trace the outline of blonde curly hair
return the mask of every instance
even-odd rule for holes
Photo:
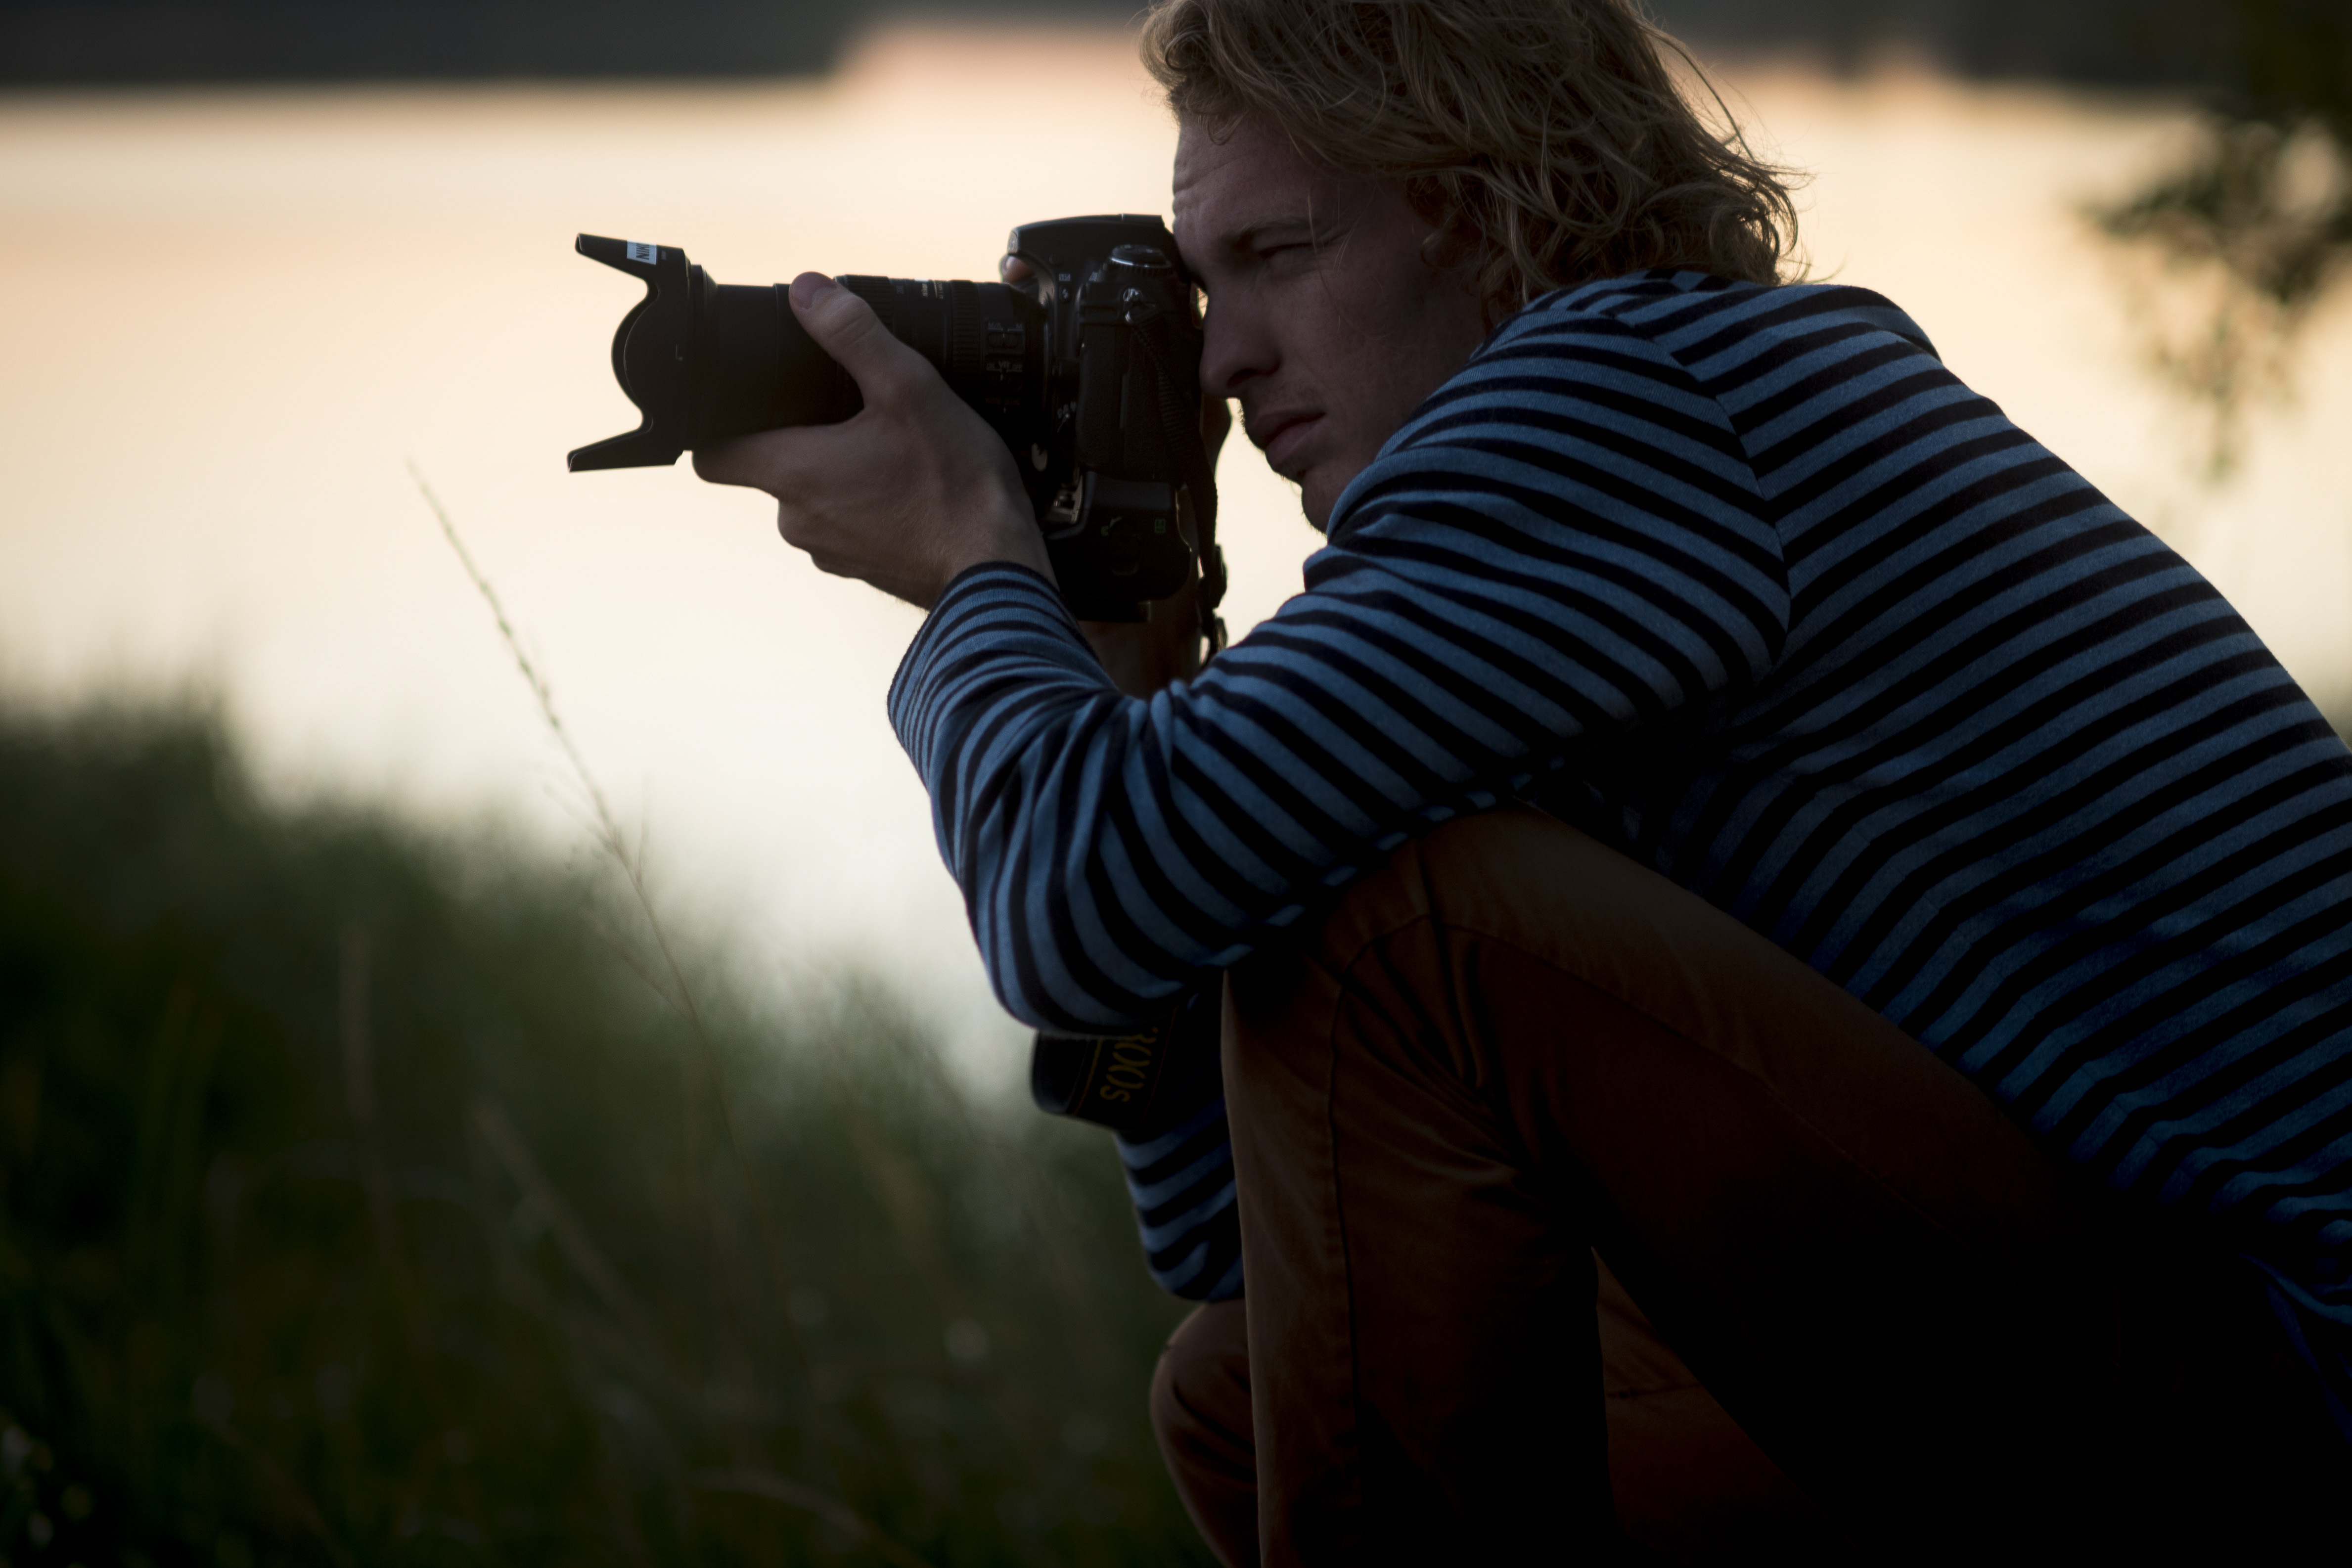
[[[1669,266],[1756,283],[1776,283],[1794,262],[1793,174],[1753,156],[1727,110],[1714,127],[1678,87],[1662,55],[1671,51],[1706,85],[1682,47],[1645,19],[1634,0],[1157,0],[1145,19],[1140,55],[1176,113],[1218,131],[1247,118],[1280,130],[1311,162],[1398,183],[1421,215],[1435,226],[1432,256],[1469,257],[1492,320],[1545,292],[1582,281]]]

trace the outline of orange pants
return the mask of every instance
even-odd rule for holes
[[[1452,823],[1408,843],[1350,888],[1308,934],[1236,967],[1228,982],[1223,1066],[1240,1197],[1246,1299],[1199,1311],[1174,1335],[1154,1384],[1154,1422],[1180,1493],[1227,1563],[1528,1563],[1603,1560],[1626,1542],[1685,1561],[1803,1558],[1919,1562],[2082,1546],[2101,1555],[2140,1537],[2179,1548],[2201,1531],[2240,1547],[2352,1479],[2343,1450],[2246,1268],[2165,1216],[2135,1214],[2057,1167],[1976,1088],[1845,992],[1712,906],[1552,819],[1517,807]]]

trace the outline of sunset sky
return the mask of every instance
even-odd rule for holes
[[[1013,223],[1090,211],[1165,211],[1173,131],[1118,31],[897,31],[869,38],[829,81],[699,88],[473,88],[16,94],[0,105],[0,314],[10,373],[0,386],[0,696],[18,701],[193,685],[222,693],[273,789],[387,800],[436,818],[500,812],[551,846],[580,843],[575,797],[490,622],[407,476],[411,458],[435,485],[534,650],[589,759],[650,846],[667,898],[760,973],[855,960],[910,987],[987,1076],[1007,1071],[1024,1038],[993,1011],[929,833],[925,799],[884,722],[882,696],[917,612],[814,570],[776,541],[763,497],[703,486],[680,468],[567,476],[563,452],[635,423],[606,356],[634,286],[572,254],[579,230],[679,245],[727,283],[782,279],[802,269],[986,277]],[[2230,594],[2324,705],[2352,698],[2352,499],[2340,460],[2352,419],[2352,302],[2339,297],[2312,327],[2295,400],[2260,416],[2246,472],[2221,489],[2198,480],[2193,424],[2139,363],[2139,324],[2168,298],[2090,235],[2081,204],[2122,191],[2179,142],[2184,121],[2165,106],[1885,72],[1849,81],[1732,60],[1721,77],[1761,150],[1816,174],[1803,198],[1816,272],[1887,294],[1921,321],[1951,367],[2180,549]],[[1237,632],[1291,592],[1314,537],[1255,452],[1237,443],[1222,465]]]

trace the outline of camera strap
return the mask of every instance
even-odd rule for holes
[[[1184,998],[1167,1016],[1116,1036],[1089,1036],[1038,1031],[1032,1049],[1031,1090],[1034,1103],[1050,1113],[1092,1122],[1133,1138],[1175,1123],[1222,1092],[1218,1064],[1222,977],[1212,976],[1212,983]],[[1225,566],[1215,536],[1217,500],[1213,469],[1202,434],[1197,381],[1198,339],[1187,324],[1157,307],[1129,308],[1124,320],[1158,395],[1162,450],[1170,455],[1175,482],[1189,497],[1202,579],[1196,601],[1208,658],[1226,646],[1226,627],[1217,611],[1228,585]]]
[[[1213,657],[1226,645],[1226,625],[1217,611],[1228,586],[1226,570],[1215,531],[1218,505],[1213,471],[1202,434],[1197,373],[1181,373],[1186,366],[1197,366],[1198,340],[1183,345],[1192,350],[1188,357],[1169,339],[1179,334],[1196,339],[1172,313],[1155,308],[1129,316],[1132,342],[1150,365],[1150,380],[1157,388],[1164,449],[1171,455],[1177,482],[1190,497],[1202,580],[1196,599],[1201,633],[1208,645],[1205,657]]]
[[[1086,1036],[1038,1031],[1033,1049],[1030,1086],[1034,1103],[1044,1112],[1104,1125],[1129,1138],[1148,1137],[1183,1120],[1223,1092],[1219,1057],[1223,985],[1213,984],[1189,995],[1160,1019],[1117,1035]]]

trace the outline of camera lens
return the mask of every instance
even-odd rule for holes
[[[697,267],[694,279],[702,293],[694,329],[680,357],[688,363],[690,445],[762,430],[846,419],[863,405],[855,383],[803,330],[792,311],[786,286],[728,286],[714,284]]]
[[[838,281],[871,306],[885,327],[934,365],[958,396],[979,410],[1000,432],[1011,432],[1026,406],[1034,410],[1043,407],[1043,310],[1028,294],[1003,284],[845,276]]]

